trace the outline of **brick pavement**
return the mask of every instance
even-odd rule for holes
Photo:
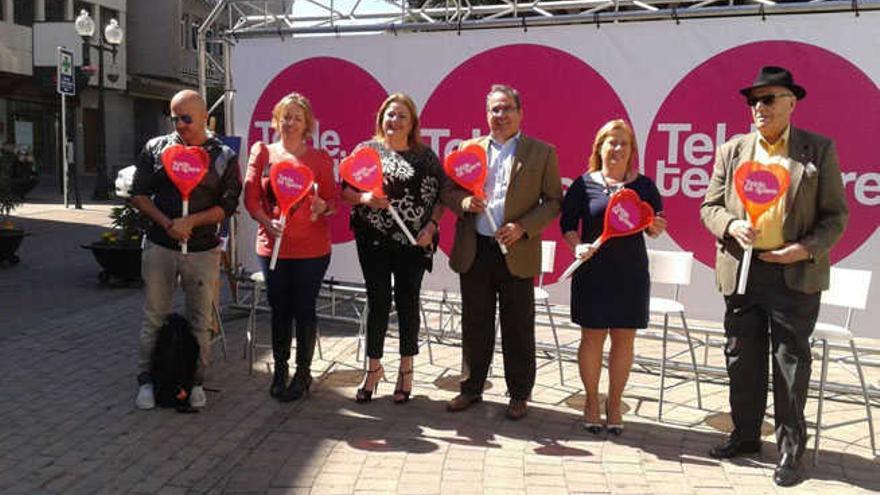
[[[242,313],[228,310],[224,313],[231,354],[225,362],[217,351],[208,382],[208,407],[199,415],[180,415],[168,410],[138,411],[134,409],[136,349],[141,300],[139,289],[100,287],[95,262],[79,245],[98,237],[110,205],[87,205],[84,211],[65,210],[46,201],[24,205],[18,212],[32,236],[24,241],[21,265],[0,270],[0,493],[316,493],[501,493],[505,494],[600,493],[777,493],[771,479],[775,450],[770,436],[761,456],[722,463],[706,457],[707,450],[720,439],[727,394],[721,385],[704,385],[704,410],[695,409],[690,385],[673,389],[663,425],[655,422],[657,376],[635,372],[625,398],[629,409],[624,436],[611,440],[592,438],[578,427],[580,393],[575,365],[566,362],[567,385],[561,386],[555,364],[542,360],[530,415],[517,423],[504,420],[504,378],[492,376],[485,402],[464,413],[447,414],[442,403],[452,397],[460,360],[458,347],[434,345],[434,365],[423,351],[417,359],[413,402],[399,407],[389,400],[396,373],[396,339],[389,339],[388,380],[379,387],[379,399],[363,406],[352,400],[358,377],[353,326],[323,322],[325,361],[316,362],[315,370],[326,369],[307,400],[284,405],[268,398],[268,354],[263,350],[251,375],[241,357],[245,319]],[[880,491],[880,471],[870,455],[864,423],[826,432],[819,467],[794,493],[860,493]],[[826,417],[838,422],[865,416],[859,405],[827,402]],[[657,344],[638,340],[639,353],[654,353]],[[259,316],[261,329],[269,329],[266,315]]]

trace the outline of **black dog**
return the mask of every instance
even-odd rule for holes
[[[154,394],[157,407],[173,408],[182,413],[193,413],[198,411],[190,406],[189,399],[194,383],[194,378],[199,357],[199,344],[192,334],[190,324],[184,317],[176,313],[171,313],[159,331],[153,354],[151,375],[154,383]]]

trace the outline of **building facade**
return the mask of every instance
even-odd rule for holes
[[[128,91],[133,100],[135,109],[134,128],[135,143],[139,146],[151,137],[171,130],[168,105],[173,94],[184,88],[198,89],[198,29],[208,15],[213,5],[209,0],[153,0],[129,2],[128,10],[129,66]],[[222,51],[219,44],[209,43],[207,48],[209,55],[217,60],[222,60]],[[209,66],[209,79],[218,83],[222,80],[222,73]]]
[[[60,98],[55,89],[57,46],[62,45],[74,51],[76,65],[82,65],[83,43],[75,31],[73,21],[81,10],[88,11],[97,25],[93,43],[110,19],[116,19],[125,31],[126,0],[99,0],[88,2],[76,0],[0,0],[0,45],[7,46],[10,50],[0,50],[0,145],[5,151],[31,156],[42,181],[61,180],[61,144]],[[87,70],[78,82],[77,95],[68,101],[69,116],[68,136],[75,144],[71,160],[80,173],[94,174],[97,166],[98,111],[97,76]],[[131,119],[132,106],[126,94],[125,53],[120,50],[115,56],[104,52],[105,97],[108,120],[114,119],[124,122]],[[107,125],[105,134],[106,138],[108,171],[116,164],[131,159],[131,136],[123,126]],[[101,52],[91,48],[90,60],[95,67]]]
[[[75,147],[70,159],[80,174],[94,175],[98,167],[99,120],[98,61],[103,55],[106,164],[108,175],[112,178],[117,170],[132,163],[146,139],[170,131],[172,127],[168,118],[168,103],[175,92],[185,88],[197,89],[197,31],[214,4],[207,0],[0,0],[0,89],[0,149],[31,156],[42,181],[61,181],[61,147],[60,98],[55,89],[57,46],[66,46],[74,52],[78,76],[77,96],[68,99],[68,135]],[[96,28],[90,44],[96,44],[111,19],[117,19],[125,37],[115,53],[89,48],[89,64],[84,66],[83,42],[76,33],[73,21],[83,9],[90,13]],[[218,44],[207,47],[212,57],[219,60],[222,54]],[[223,74],[213,68],[209,75],[218,82]]]

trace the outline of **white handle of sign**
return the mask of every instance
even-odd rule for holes
[[[570,278],[573,274],[585,261],[579,257],[576,258],[566,269],[561,276],[560,279],[563,280]],[[601,241],[597,241],[591,245],[594,249],[598,249],[602,245]]]
[[[750,264],[753,252],[753,247],[749,246],[744,252],[742,261],[740,264],[740,274],[737,289],[737,294],[741,295],[745,294],[747,285],[750,267]]]
[[[317,182],[313,182],[312,187],[313,192],[315,197],[317,198],[319,197],[318,192],[318,184]],[[313,212],[310,217],[310,220],[313,222],[317,220],[317,217]]]
[[[188,199],[184,199],[182,203],[182,217],[188,216],[189,204]],[[184,255],[188,253],[188,245],[186,240],[181,243],[181,251]]]
[[[493,215],[490,207],[487,206],[484,212],[486,215],[491,227],[493,234],[498,230],[498,228]],[[508,254],[507,246],[499,242],[499,247],[501,251],[504,255]]]
[[[389,212],[394,220],[400,228],[404,233],[413,246],[417,245],[417,241],[409,230],[406,226],[401,218],[394,208],[389,203],[388,208]]]
[[[276,236],[272,254],[269,267],[270,271],[274,270],[280,250],[281,242],[282,244],[283,231],[286,226],[286,215],[282,215],[280,218],[282,233]]]

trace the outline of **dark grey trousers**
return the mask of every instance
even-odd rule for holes
[[[807,294],[790,289],[785,283],[783,265],[762,262],[756,256],[752,261],[746,294],[727,296],[724,322],[727,339],[725,351],[730,384],[729,398],[734,427],[733,438],[745,441],[760,440],[760,430],[766,407],[768,384],[768,350],[772,354],[775,431],[779,452],[793,454],[799,458],[805,449],[806,427],[804,412],[810,378],[812,357],[809,342],[819,312],[820,294]]]
[[[460,275],[462,302],[462,381],[459,387],[462,393],[478,395],[482,392],[495,349],[495,311],[498,304],[505,378],[510,398],[528,400],[535,381],[536,368],[535,357],[535,335],[534,278],[520,278],[511,274],[497,244],[492,238],[478,236],[476,258],[470,270]]]

